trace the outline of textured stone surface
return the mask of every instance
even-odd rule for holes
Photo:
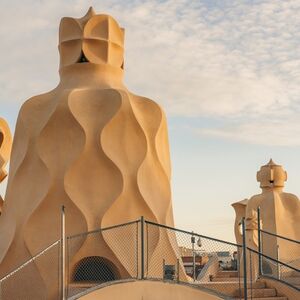
[[[60,207],[65,204],[67,229],[68,235],[135,220],[142,216],[151,221],[173,226],[173,217],[170,184],[170,163],[167,124],[164,114],[159,105],[149,99],[135,95],[127,90],[123,83],[123,51],[124,31],[111,16],[103,15],[95,15],[94,10],[90,10],[82,19],[63,18],[60,27],[60,83],[55,89],[47,93],[33,97],[24,103],[19,113],[14,140],[8,186],[3,213],[0,219],[0,278],[60,237]],[[70,260],[71,273],[78,262],[85,257],[101,255],[113,263],[121,277],[131,275],[132,269],[120,248],[136,250],[133,239],[127,239],[123,245],[118,244],[118,236],[99,234],[97,242],[83,236],[72,249]],[[175,237],[157,229],[155,237],[149,247],[149,259],[152,264],[162,266],[162,249],[169,254],[168,263],[176,264],[178,253]],[[31,276],[37,288],[45,290],[47,299],[57,299],[57,291],[54,282],[58,277],[50,276],[49,262],[36,264]]]

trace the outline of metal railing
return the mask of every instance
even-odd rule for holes
[[[173,282],[192,285],[197,288],[207,290],[215,294],[229,297],[233,292],[238,298],[243,298],[240,265],[241,261],[242,247],[233,243],[178,229],[148,221],[143,218],[127,223],[99,229],[62,238],[29,260],[24,264],[0,280],[0,300],[25,299],[76,299],[89,290],[103,284],[118,280],[141,280],[146,279]],[[227,275],[231,276],[228,282],[224,283]],[[62,216],[62,225],[64,225],[63,217],[64,210]],[[32,286],[34,281],[36,288]]]
[[[0,300],[6,300],[29,299],[33,300],[44,299],[60,299],[61,295],[60,277],[61,277],[59,262],[61,245],[60,240],[58,240],[25,262],[0,280]],[[41,285],[45,288],[41,289],[35,288],[37,285]]]
[[[188,284],[192,285],[197,288],[205,290],[226,298],[233,296],[239,299],[243,298],[242,292],[243,280],[241,274],[242,246],[237,244],[195,233],[148,221],[145,221],[145,272],[144,279],[165,280]]]
[[[260,257],[262,261],[262,267],[260,276],[268,277],[272,279],[275,279],[282,282],[299,291],[300,291],[300,269],[298,269],[294,267],[282,262],[267,255],[260,253],[254,249],[248,248],[249,253],[251,253],[251,255],[256,257]],[[298,279],[299,283],[295,284],[292,279]],[[251,266],[253,267],[252,262],[250,262]]]
[[[67,297],[72,297],[94,287],[111,281],[129,279],[138,279],[140,276],[140,251],[139,247],[140,241],[140,220],[124,223],[87,232],[82,233],[67,237],[66,256],[66,266],[67,280],[66,285]]]
[[[245,299],[252,299],[258,277],[266,277],[276,279],[299,291],[299,287],[289,277],[297,278],[299,274],[299,268],[263,253],[262,241],[260,240],[258,250],[247,247],[246,236],[245,219],[242,220],[243,244],[241,245],[160,224],[146,220],[142,217],[138,220],[65,237],[64,209],[63,208],[61,238],[11,273],[0,280],[0,300],[27,299],[76,299],[89,291],[107,283],[120,280],[158,280],[191,285],[196,288],[210,292],[224,298]],[[32,288],[32,282],[44,288]],[[264,230],[258,228],[260,238]],[[291,239],[275,235],[286,240]]]
[[[258,252],[254,249],[250,249],[251,252],[258,257],[258,270],[260,276],[271,278],[281,282],[299,291],[300,291],[300,241],[296,240],[277,234],[268,231],[261,228],[261,210],[258,206],[257,212],[258,224]]]

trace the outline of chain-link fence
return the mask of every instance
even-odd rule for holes
[[[276,234],[260,229],[261,241],[261,252],[266,255],[289,265],[298,269],[300,268],[300,241],[295,240]]]
[[[120,280],[129,280],[144,279],[166,281],[191,285],[196,288],[211,292],[227,299],[251,299],[264,294],[271,296],[277,293],[274,289],[268,289],[259,277],[271,278],[299,290],[300,286],[300,279],[299,268],[269,256],[261,251],[246,248],[246,242],[240,245],[144,220],[144,219],[82,233],[67,237],[54,243],[12,272],[0,280],[0,300],[38,300],[42,299],[53,300],[61,299],[63,294],[69,299],[76,299],[82,294],[103,284]],[[246,237],[245,224],[243,220],[243,237]]]
[[[241,254],[241,246],[231,243],[147,221],[142,219],[136,221],[71,236],[67,238],[67,296],[75,299],[79,295],[83,294],[99,285],[112,281],[130,279],[145,279],[171,281],[192,284],[200,289],[210,290],[213,294],[242,298]]]
[[[60,269],[59,265],[60,257],[60,241],[57,241],[48,247],[17,268],[12,272],[0,280],[0,300],[38,300],[59,299],[60,295]]]
[[[100,229],[71,236],[67,238],[67,295],[70,297],[82,293],[98,285],[112,281],[128,279],[133,278],[137,279],[139,276],[139,269],[140,251],[139,247],[140,235],[140,230],[139,221],[136,221],[128,223]]]
[[[290,295],[298,295],[295,297],[300,297],[300,270],[257,251],[253,249],[247,248],[247,275],[249,282],[248,295],[248,299],[253,299],[264,296],[265,297],[282,297]],[[266,279],[270,279],[269,284],[266,283]],[[292,296],[292,299],[297,299]],[[278,286],[280,287],[278,291]]]
[[[196,287],[203,289],[208,290],[220,295],[241,298],[243,285],[241,273],[241,246],[235,244],[193,233],[146,221],[145,224],[145,278],[149,279],[168,280],[192,284]]]
[[[266,286],[264,283],[259,281],[259,274],[258,263],[259,259],[258,252],[252,251],[252,249],[248,248],[247,247],[246,254],[246,261],[247,285],[247,298],[252,300],[254,298],[265,296],[265,292]],[[244,294],[244,289],[243,292]],[[268,295],[271,296],[273,295]]]
[[[260,253],[250,248],[250,254],[253,258],[250,266],[253,270],[258,267],[257,261],[259,260],[261,261],[260,265],[261,265],[260,275],[274,279],[282,282],[300,291],[300,269],[273,258],[262,253]]]
[[[258,252],[252,249],[251,251],[256,258],[257,263],[255,263],[256,268],[258,268],[258,273],[262,276],[268,277],[279,281],[299,291],[300,291],[300,241],[292,239],[288,237],[277,234],[261,229],[260,208],[257,209],[258,223]]]

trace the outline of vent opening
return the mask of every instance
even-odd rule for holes
[[[88,63],[89,61],[85,56],[82,50],[81,54],[80,59],[79,57],[78,63]]]
[[[116,280],[120,277],[119,276],[117,270],[113,263],[107,259],[97,256],[90,256],[92,257],[87,257],[78,262],[74,272],[73,278],[74,282],[106,282]]]

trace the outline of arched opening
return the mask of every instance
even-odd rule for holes
[[[75,268],[73,279],[74,282],[104,282],[116,280],[119,278],[118,272],[117,272],[116,268],[112,262],[105,258],[97,256],[90,256],[92,257],[87,257],[78,262]]]

